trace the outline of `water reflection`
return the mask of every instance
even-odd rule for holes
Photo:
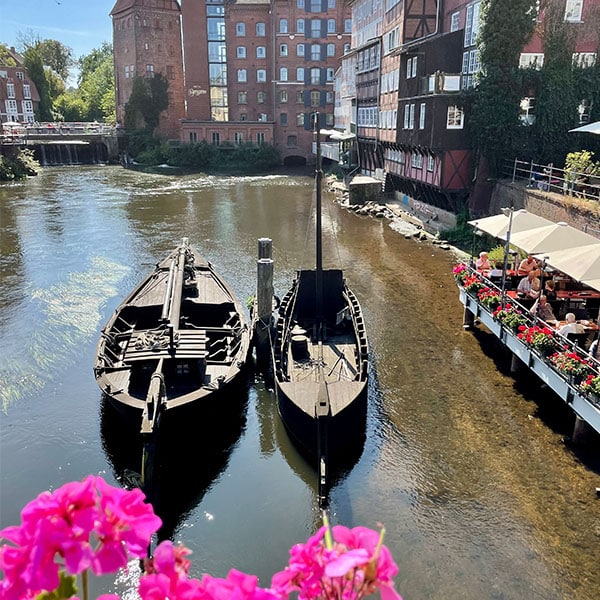
[[[157,542],[167,539],[173,540],[185,519],[200,503],[207,492],[227,467],[231,454],[239,440],[245,427],[249,383],[247,379],[240,385],[232,388],[218,405],[195,407],[193,414],[186,413],[186,419],[180,418],[175,413],[163,421],[156,437],[152,440],[143,440],[139,432],[139,424],[126,420],[108,398],[103,397],[101,404],[101,435],[103,448],[117,480],[126,488],[137,487],[143,490],[163,524],[157,535]],[[144,480],[141,473],[145,453],[148,460]]]

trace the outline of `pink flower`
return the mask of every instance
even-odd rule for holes
[[[280,600],[280,597],[275,592],[258,587],[258,578],[253,575],[248,575],[232,568],[225,579],[215,578],[209,575],[204,575],[201,582],[202,596],[202,600]]]

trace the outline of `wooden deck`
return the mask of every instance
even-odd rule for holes
[[[176,342],[174,352],[169,348],[168,339],[168,333],[165,329],[159,337],[153,332],[136,332],[132,335],[126,348],[123,360],[126,363],[163,357],[186,358],[206,358],[208,354],[207,346],[208,338],[203,330],[179,330],[175,335]]]

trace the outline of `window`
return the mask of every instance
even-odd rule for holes
[[[414,129],[415,115],[415,104],[410,104],[409,117],[409,129]]]
[[[311,45],[311,60],[316,61],[320,60],[321,56],[320,55],[321,51],[321,47],[320,44],[315,44]]]
[[[326,94],[326,103],[329,104],[333,104],[334,100],[334,93],[331,91],[327,91]]]
[[[284,18],[283,18],[279,20],[279,32],[282,33],[287,33],[288,31],[288,20]]]
[[[234,132],[234,143],[237,145],[239,145],[243,143],[243,132]]]
[[[257,144],[260,145],[265,143],[265,133],[263,132],[258,132],[256,138]],[[266,121],[266,117],[264,120]],[[261,120],[263,119],[258,119]]]
[[[296,24],[296,29],[297,33],[302,33],[302,35],[305,31],[305,20],[303,19],[297,19]]]
[[[291,135],[287,137],[287,146],[290,147],[297,147],[297,136],[293,135]]]
[[[530,68],[539,69],[543,66],[544,60],[544,53],[521,53],[519,60],[519,68]]]
[[[328,0],[328,1],[327,5],[329,9],[334,9],[336,6],[336,1],[334,0]]]
[[[280,80],[283,81],[288,81],[288,68],[286,67],[281,67],[280,70]]]
[[[404,116],[403,129],[408,129],[409,127],[409,115],[410,107],[408,104],[404,106]]]
[[[304,103],[304,92],[305,91],[301,90],[297,92],[297,103]]]
[[[319,19],[312,19],[311,22],[311,37],[314,38],[320,38],[321,36],[321,20]]]
[[[130,69],[129,65],[125,65],[124,72],[125,79],[130,77]]]
[[[351,44],[349,43],[345,43],[343,48],[344,54],[349,52],[351,48]]]
[[[20,71],[17,71],[16,74],[16,78],[22,81],[24,80],[24,73]]]
[[[236,49],[236,54],[237,58],[246,58],[246,47],[244,46],[238,46]]]
[[[218,62],[222,63],[226,63],[226,46],[224,42],[209,42],[208,45],[209,61],[214,63]],[[244,50],[244,58],[245,56],[245,48]]]
[[[474,4],[467,6],[466,12],[465,29],[464,46],[466,47],[474,45],[476,40],[479,24],[479,16],[480,2],[475,2]]]
[[[523,125],[531,125],[535,123],[535,97],[523,97],[520,103],[520,108],[519,119]]]
[[[336,23],[335,19],[328,19],[327,22],[327,32],[330,33],[335,33],[336,31]]]
[[[265,23],[261,22],[257,22],[259,23],[256,23],[256,36],[260,37],[264,37],[266,34],[266,30]]]
[[[152,78],[154,77],[154,65],[152,64],[147,64],[146,67],[146,76]]]
[[[29,84],[23,84],[23,95],[25,99],[30,99],[31,97],[31,89]]]
[[[259,82],[266,82],[266,70],[264,69],[258,69],[257,72],[257,76],[256,81]]]
[[[425,122],[426,106],[425,102],[420,104],[419,123],[419,129],[422,129],[421,130],[425,128]]]
[[[236,23],[236,36],[245,36],[245,23]]]
[[[579,22],[581,21],[583,5],[583,0],[567,0],[566,4],[564,20],[568,22]]]
[[[245,69],[238,69],[237,72],[237,82],[239,83],[243,83],[247,82],[247,70]]]
[[[6,109],[7,113],[17,113],[17,104],[16,100],[12,99],[9,99],[5,100]]]
[[[265,113],[260,113],[258,117],[258,121],[262,122],[266,122],[267,120],[267,114]],[[264,143],[264,138],[263,141]]]
[[[310,71],[310,80],[311,84],[320,84],[320,69],[318,68],[311,68]]]
[[[447,114],[447,129],[462,129],[464,116],[462,108],[453,105],[448,107]]]
[[[413,59],[412,66],[412,72],[411,77],[414,78],[417,76],[417,61],[418,57],[414,57]]]
[[[313,107],[318,107],[320,104],[320,93],[318,90],[314,90],[310,92],[310,105]]]
[[[451,15],[450,31],[453,32],[458,30],[460,25],[460,12],[456,12]]]
[[[326,79],[329,83],[330,82],[334,81],[335,75],[335,69],[332,67],[328,67],[326,71]]]
[[[209,64],[209,70],[210,84],[213,86],[227,86],[227,64]]]
[[[300,67],[296,69],[296,80],[302,82],[306,81],[305,80],[305,69],[301,67]]]
[[[298,126],[304,126],[304,113],[298,113],[296,118],[296,122]]]
[[[426,168],[428,172],[433,172],[435,163],[435,160],[433,156],[429,155],[428,154],[427,160],[427,164]]]
[[[287,103],[288,101],[288,92],[284,90],[282,91],[280,91],[279,96],[280,103]]]
[[[304,9],[305,5],[305,1],[303,0],[297,0],[297,8],[302,9]]]
[[[285,126],[287,126],[288,122],[288,117],[287,113],[280,113],[280,125]]]
[[[583,68],[587,68],[592,67],[596,64],[597,56],[595,52],[582,52],[580,53],[574,53],[572,59],[573,57],[573,66]]]
[[[220,133],[218,132],[212,132],[212,143],[216,145],[219,145],[220,143]]]
[[[197,132],[194,131],[189,133],[189,141],[192,143],[196,143],[197,141]]]
[[[334,57],[335,55],[335,45],[333,44],[327,44],[327,56],[330,57]]]
[[[577,111],[580,125],[590,122],[590,113],[592,105],[592,101],[589,99],[583,99],[578,107]]]
[[[305,44],[298,44],[296,48],[297,50],[297,56],[305,56]]]
[[[423,165],[423,155],[417,153],[413,153],[411,156],[411,166],[414,168],[418,169],[422,169]]]
[[[332,114],[326,114],[325,123],[328,126],[333,126],[334,124],[334,115]]]
[[[238,93],[238,104],[246,104],[247,102],[247,92],[243,91],[239,92]]]
[[[266,102],[266,98],[267,96],[266,92],[262,91],[258,91],[260,92],[257,92],[257,103],[261,104]],[[266,120],[266,115],[265,118],[264,120]]]
[[[266,58],[266,47],[262,46],[257,46],[256,49],[256,57],[260,59],[262,59]]]
[[[247,119],[247,114],[245,113],[240,113],[240,121],[246,121]]]
[[[412,68],[412,58],[409,58],[407,61],[406,74],[406,79],[407,79],[411,78]]]
[[[320,12],[321,10],[322,5],[321,4],[321,0],[310,0],[310,12]]]
[[[344,24],[344,32],[347,33],[351,33],[352,31],[352,19],[345,19]]]
[[[280,56],[288,56],[288,45],[286,44],[280,44],[279,50]]]

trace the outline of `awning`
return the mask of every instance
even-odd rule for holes
[[[530,254],[534,254],[549,253],[553,251],[568,250],[597,243],[598,239],[583,232],[564,223],[557,223],[512,234],[511,233],[510,243],[520,249]],[[569,275],[568,271],[564,271]]]
[[[573,129],[569,130],[569,132],[586,133],[591,133],[595,134],[600,135],[600,121],[590,123],[580,127]]]
[[[509,216],[502,214],[492,216],[467,222],[477,229],[497,238],[506,240],[506,235],[509,223]],[[511,243],[514,234],[520,232],[554,224],[549,220],[529,212],[523,208],[514,212],[512,217],[511,232]]]
[[[548,252],[546,255],[537,255],[536,258],[540,259],[545,258],[547,264],[556,269],[565,273],[574,279],[586,285],[595,289],[600,290],[600,240],[596,240],[593,244],[567,249]]]

